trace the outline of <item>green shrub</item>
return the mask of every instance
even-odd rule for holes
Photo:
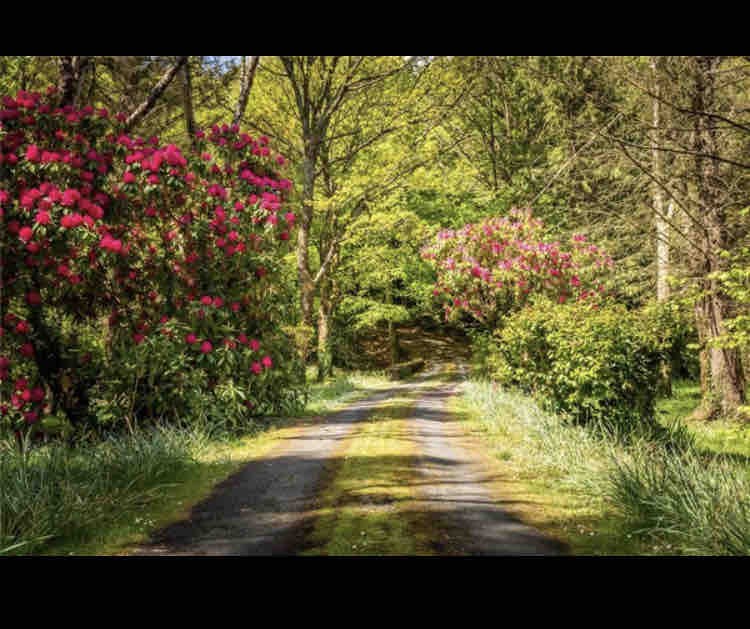
[[[502,360],[498,349],[496,337],[493,334],[482,329],[468,330],[471,346],[471,375],[476,378],[481,379],[493,379],[498,371]]]
[[[548,410],[582,423],[592,422],[629,431],[635,424],[652,420],[659,376],[659,365],[664,353],[646,317],[619,306],[610,306],[599,309],[577,304],[564,305],[538,300],[531,306],[507,319],[502,330],[496,333],[496,356],[486,362],[496,366],[492,375],[498,381],[536,394]]]
[[[698,340],[694,314],[687,304],[675,300],[665,302],[652,302],[643,309],[644,320],[660,349],[664,354],[671,378],[678,379],[694,380],[698,378],[700,369],[696,347]]]

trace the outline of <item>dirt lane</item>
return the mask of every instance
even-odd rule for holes
[[[458,392],[461,383],[450,383],[428,391],[418,400],[410,425],[411,436],[417,443],[421,454],[418,463],[420,498],[412,508],[430,513],[433,533],[433,550],[439,554],[478,555],[558,555],[564,552],[562,544],[545,536],[537,530],[522,523],[508,514],[503,508],[505,501],[492,490],[493,477],[479,452],[469,442],[461,425],[446,408],[449,398]]]
[[[217,486],[212,495],[193,509],[188,519],[171,525],[155,534],[150,542],[133,553],[137,555],[292,555],[306,550],[314,527],[319,496],[330,479],[327,474],[342,455],[357,424],[370,416],[379,405],[396,395],[414,395],[417,401],[407,421],[403,437],[416,443],[417,455],[407,464],[414,472],[407,484],[415,491],[403,509],[418,516],[422,536],[426,536],[430,550],[436,554],[495,555],[561,554],[563,549],[560,544],[509,516],[503,508],[504,501],[493,492],[491,474],[476,446],[470,444],[460,423],[447,409],[447,400],[458,391],[459,381],[447,382],[439,365],[412,381],[400,384],[354,403],[316,425],[306,427],[285,439],[264,457],[249,463],[236,474]]]
[[[284,440],[265,457],[250,462],[237,473],[218,485],[210,497],[193,508],[188,519],[172,524],[153,535],[152,541],[131,554],[138,555],[275,555],[296,554],[303,546],[314,519],[315,500],[327,465],[338,446],[354,428],[355,424],[368,416],[377,405],[401,389],[403,384],[352,403],[343,410],[330,416],[320,424],[307,427],[292,437]]]

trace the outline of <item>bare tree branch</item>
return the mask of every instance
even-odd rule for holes
[[[128,131],[141,121],[152,108],[174,78],[178,71],[187,63],[188,56],[182,56],[177,59],[176,63],[167,69],[160,80],[156,84],[146,100],[135,109],[126,120],[125,125],[125,130]]]
[[[233,124],[238,125],[240,124],[248,103],[249,95],[254,81],[254,77],[260,60],[260,56],[251,56],[249,57],[243,57],[241,75],[241,80],[240,91],[233,118]]]

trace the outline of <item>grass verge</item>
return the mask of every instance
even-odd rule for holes
[[[0,443],[0,554],[98,555],[127,554],[129,548],[146,540],[151,532],[187,515],[192,507],[211,493],[213,487],[251,460],[263,456],[294,432],[345,404],[387,384],[387,379],[376,374],[354,373],[312,386],[310,403],[302,417],[275,418],[267,425],[253,427],[252,432],[240,437],[212,436],[199,428],[160,428],[142,431],[130,436],[114,437],[99,443],[83,443],[71,448],[60,442],[32,449],[27,457],[21,457],[11,442]]]
[[[456,411],[463,414],[469,428],[486,442],[506,480],[503,492],[521,502],[514,508],[518,516],[567,542],[574,554],[685,554],[714,555],[750,553],[750,478],[743,429],[725,426],[687,426],[674,420],[692,409],[689,389],[677,390],[674,398],[660,402],[661,421],[670,430],[636,435],[624,441],[591,429],[567,425],[539,408],[531,398],[480,382],[469,382],[464,397],[456,401]]]
[[[360,371],[342,372],[338,371],[335,375],[322,383],[314,381],[315,372],[313,368],[308,369],[308,382],[311,382],[309,399],[304,412],[305,416],[331,412],[337,410],[346,404],[357,400],[372,393],[387,388],[392,384],[383,372],[364,372]]]
[[[678,381],[673,384],[673,397],[660,399],[657,403],[657,418],[662,424],[667,425],[677,422],[686,427],[695,440],[695,444],[698,449],[707,452],[711,452],[721,455],[736,455],[750,459],[750,423],[719,419],[710,421],[702,421],[689,418],[699,403],[701,396],[700,385],[694,382],[686,381]]]
[[[418,386],[410,395],[394,397],[379,405],[370,417],[360,424],[335,455],[323,483],[324,488],[319,497],[315,523],[304,555],[433,555],[430,544],[430,524],[424,514],[409,507],[418,494],[417,472],[418,448],[411,434],[408,422],[415,405],[415,397],[424,391]]]
[[[582,428],[562,426],[557,418],[546,413],[532,400],[526,396],[498,388],[489,383],[467,381],[463,395],[455,396],[450,402],[452,412],[465,422],[465,427],[484,444],[497,477],[494,489],[508,501],[508,511],[520,519],[565,543],[573,554],[595,555],[604,554],[641,554],[647,550],[639,540],[623,532],[620,523],[602,495],[597,489],[606,475],[611,446]]]

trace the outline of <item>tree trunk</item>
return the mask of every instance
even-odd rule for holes
[[[318,338],[317,361],[318,366],[317,379],[322,382],[331,375],[332,371],[331,325],[332,319],[333,304],[330,292],[331,287],[329,281],[323,280],[320,286],[318,320]]]
[[[195,135],[196,129],[193,104],[192,85],[189,57],[183,68],[183,92],[184,112],[186,131],[190,140],[191,145],[195,150],[196,144],[196,139]]]
[[[702,229],[695,235],[702,248],[702,254],[694,256],[694,275],[701,277],[699,285],[701,295],[696,305],[696,319],[698,327],[704,332],[703,345],[705,356],[701,361],[702,403],[701,414],[708,419],[719,414],[733,415],[744,402],[745,383],[738,350],[715,347],[712,342],[725,333],[724,322],[731,308],[731,302],[711,274],[724,269],[724,263],[720,253],[728,247],[728,240],[723,205],[721,201],[721,183],[718,160],[707,157],[719,155],[715,124],[711,118],[696,112],[711,112],[715,105],[715,74],[719,64],[718,57],[698,57],[695,61],[692,110],[694,125],[695,178],[697,185]]]
[[[75,105],[80,98],[82,80],[86,69],[90,61],[88,57],[84,56],[61,56],[57,58],[60,71],[60,80],[59,87],[61,95],[60,106]]]
[[[306,142],[306,149],[303,161],[303,186],[301,210],[301,217],[298,229],[297,262],[301,317],[303,325],[313,328],[313,306],[315,287],[309,264],[309,254],[310,232],[312,223],[313,209],[312,204],[314,192],[315,176],[315,147],[311,142]],[[309,354],[309,347],[306,343],[301,349],[305,363]]]
[[[657,268],[656,279],[657,301],[666,301],[669,296],[669,287],[667,283],[667,276],[669,272],[669,240],[668,225],[664,215],[664,194],[662,186],[652,183],[652,198],[654,211],[656,234],[656,258]],[[661,87],[659,78],[658,57],[652,57],[650,63],[653,75],[652,122],[651,147],[652,159],[652,168],[655,179],[660,182],[664,182],[664,174],[662,154],[659,148],[661,141]]]
[[[188,56],[180,56],[175,63],[166,70],[149,95],[126,119],[124,127],[126,131],[130,131],[152,110],[154,106],[181,68],[187,63]]]
[[[249,57],[243,57],[242,62],[241,72],[240,91],[233,118],[233,124],[239,125],[246,109],[250,91],[251,90],[260,57],[258,56],[251,56]]]
[[[399,362],[399,351],[398,334],[393,321],[389,320],[388,323],[388,332],[389,352],[390,366],[392,367]],[[390,306],[393,302],[392,292],[390,284],[386,288],[386,303]]]
[[[662,186],[652,181],[652,200],[654,213],[656,244],[656,285],[657,301],[664,302],[669,299],[669,286],[667,282],[667,277],[669,273],[669,239],[668,224],[664,214],[664,194]],[[656,181],[664,182],[664,173],[662,153],[659,149],[662,137],[661,110],[661,83],[659,73],[659,57],[651,57],[650,64],[652,72],[652,88],[654,95],[652,99],[652,122],[651,145],[652,169]],[[662,360],[660,366],[660,378],[659,389],[661,394],[669,397],[672,393],[671,380],[671,365],[669,360]],[[671,200],[669,204],[670,210],[672,206]]]

